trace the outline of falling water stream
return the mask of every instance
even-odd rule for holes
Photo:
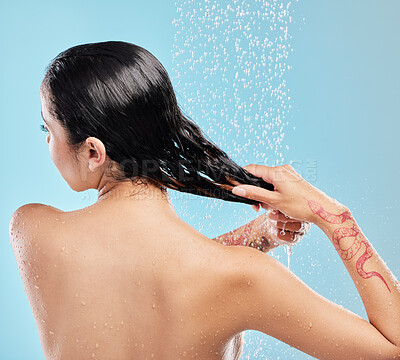
[[[175,0],[176,14],[173,24],[175,28],[175,34],[172,55],[173,64],[171,76],[179,105],[185,114],[199,124],[203,131],[235,161],[242,166],[253,163],[277,166],[285,163],[284,154],[290,147],[284,143],[285,132],[296,129],[289,121],[292,101],[286,79],[286,72],[290,70],[289,59],[293,50],[291,32],[292,26],[297,26],[294,15],[298,1],[267,1],[263,0],[243,1],[235,0],[224,2],[213,0]],[[215,225],[210,219],[212,215],[206,213],[197,228],[206,231],[207,226]],[[294,245],[280,240],[279,243],[287,254],[289,267]],[[220,202],[207,199],[204,208],[210,210],[222,206]],[[193,211],[187,206],[183,215],[194,218]]]
[[[180,105],[186,114],[199,123],[204,132],[239,164],[243,165],[251,163],[266,164],[270,166],[282,165],[284,161],[283,153],[290,147],[284,144],[284,132],[291,129],[287,120],[292,105],[292,101],[285,77],[286,73],[291,67],[287,61],[292,50],[290,29],[294,22],[294,5],[298,2],[255,0],[251,2],[241,1],[220,2],[213,0],[176,0],[175,5],[177,10],[176,17],[173,21],[175,28],[174,44],[172,52],[173,66],[171,75]],[[293,247],[284,243],[285,252],[288,256],[288,268]]]

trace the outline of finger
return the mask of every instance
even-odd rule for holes
[[[269,218],[272,220],[274,220],[286,222],[297,222],[300,220],[294,219],[289,217],[283,213],[277,210],[278,211],[273,211],[269,213]]]
[[[253,209],[257,212],[259,212],[260,206],[260,204],[256,204],[258,205],[251,205]]]
[[[277,228],[286,230],[294,232],[298,232],[302,231],[303,226],[302,222],[288,222],[276,221],[276,225],[275,225]]]
[[[241,185],[243,184],[239,182],[228,176],[225,176],[228,181],[235,186]]]
[[[290,242],[294,242],[295,238],[296,240],[299,235],[296,232],[286,231],[287,230],[283,231],[284,230],[280,231],[278,229],[277,236],[278,239]]]
[[[267,182],[275,185],[274,182],[276,168],[263,165],[250,164],[243,167],[243,168],[253,175],[261,178],[265,181]]]
[[[233,188],[232,193],[238,196],[240,196],[263,203],[265,203],[272,206],[278,202],[280,194],[275,191],[270,191],[257,186],[249,185],[241,185]]]

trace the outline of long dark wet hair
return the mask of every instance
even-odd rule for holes
[[[231,201],[252,204],[256,202],[235,195],[230,192],[232,184],[228,179],[233,179],[241,183],[254,185],[273,190],[274,186],[254,176],[231,160],[228,155],[210,140],[193,121],[183,114],[178,105],[172,85],[167,72],[161,63],[147,50],[131,43],[116,41],[109,41],[75,46],[60,53],[47,67],[42,85],[49,93],[52,115],[59,120],[67,132],[70,145],[77,151],[86,138],[92,136],[102,140],[109,158],[118,164],[118,174],[114,174],[114,178],[151,181],[163,190],[167,188],[179,191]]]

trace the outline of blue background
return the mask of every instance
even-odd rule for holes
[[[400,91],[400,24],[397,17],[400,11],[400,3],[396,1],[309,1],[293,2],[291,10],[295,21],[290,26],[290,43],[294,50],[284,62],[292,68],[284,74],[290,93],[291,112],[285,117],[284,138],[278,150],[265,153],[269,164],[292,162],[295,169],[317,187],[348,206],[365,234],[396,277],[400,276],[398,229],[396,222],[400,213],[398,185],[400,172],[398,164],[399,148],[398,144]],[[181,24],[188,25],[186,18],[178,27],[173,23],[182,8],[186,11],[200,10],[203,2],[175,2],[157,0],[145,2],[133,1],[80,1],[0,2],[0,110],[1,128],[0,155],[3,166],[1,171],[0,244],[0,282],[2,290],[0,300],[0,360],[44,359],[34,321],[8,238],[8,222],[14,210],[25,203],[38,202],[52,205],[66,211],[87,206],[96,200],[96,192],[74,193],[63,180],[49,158],[45,135],[38,130],[41,123],[39,89],[46,65],[60,52],[74,45],[90,42],[117,40],[132,42],[146,48],[158,58],[170,74],[181,105],[217,143],[242,165],[252,162],[264,163],[266,159],[254,154],[251,149],[258,149],[255,137],[250,136],[251,145],[246,147],[248,139],[237,135],[236,124],[245,125],[232,116],[232,122],[219,122],[218,113],[212,120],[200,111],[205,105],[188,101],[186,94],[193,92],[194,75],[178,75],[177,68],[185,69],[188,65],[173,57],[172,49],[183,49],[184,30],[174,38]],[[317,292],[367,319],[361,299],[334,248],[319,229],[313,228],[294,250],[290,265],[291,270]],[[236,227],[255,217],[255,213],[247,206],[171,193],[176,210],[187,221],[210,238]],[[307,359],[311,357],[259,332],[247,331],[243,359]],[[282,248],[272,254],[287,265],[287,257]],[[210,82],[218,84],[221,74],[218,69]],[[211,101],[220,105],[222,100],[217,98]],[[261,7],[260,2],[254,1],[254,7]],[[202,89],[203,94],[209,96],[209,91]]]

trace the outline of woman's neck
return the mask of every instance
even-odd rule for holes
[[[111,200],[150,200],[167,204],[171,206],[169,196],[167,192],[162,190],[151,182],[144,181],[134,182],[130,179],[122,180],[102,179],[97,189],[99,191],[98,196],[98,202],[102,202]]]

